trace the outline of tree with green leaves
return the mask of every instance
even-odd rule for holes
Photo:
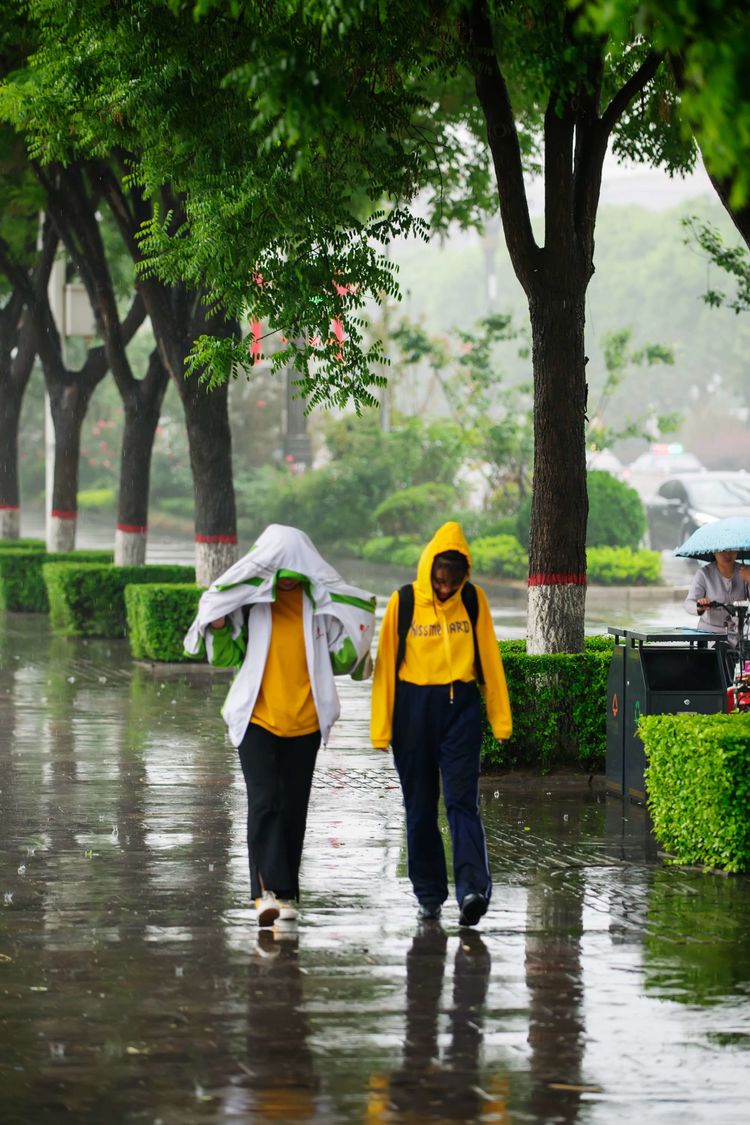
[[[701,152],[707,172],[719,198],[744,242],[744,248],[727,244],[715,226],[692,219],[685,223],[697,245],[734,285],[733,294],[712,286],[703,297],[709,305],[743,311],[749,306],[750,266],[750,127],[750,6],[732,0],[613,0],[580,0],[595,28],[620,35],[632,27],[664,52],[680,97],[675,116],[682,130],[693,138]]]
[[[151,200],[169,182],[181,203],[178,214],[155,208],[140,245],[152,269],[168,282],[205,286],[218,306],[242,322],[253,316],[288,339],[276,362],[296,361],[307,400],[370,403],[384,376],[374,372],[359,310],[367,298],[395,292],[393,270],[379,248],[400,234],[426,229],[412,205],[420,189],[429,194],[420,209],[435,232],[452,222],[479,223],[486,211],[499,209],[509,256],[530,308],[534,389],[534,462],[529,587],[529,651],[579,650],[583,643],[586,511],[585,433],[587,402],[584,299],[594,267],[594,235],[604,157],[608,147],[682,171],[691,166],[695,150],[674,125],[675,86],[661,51],[640,35],[603,35],[561,0],[457,0],[346,4],[290,0],[272,5],[201,0],[190,10],[180,3],[143,0],[113,9],[97,0],[79,0],[71,9],[34,0],[27,6],[45,33],[30,77],[5,85],[2,111],[20,118],[39,160],[55,159],[71,139],[93,154],[120,144],[131,156],[130,177]],[[246,343],[240,334],[200,337],[192,354],[212,385],[249,366]],[[532,224],[524,177],[543,169],[546,210],[541,237]]]
[[[136,379],[127,360],[126,345],[131,335],[132,316],[121,326],[115,293],[101,236],[98,207],[107,207],[132,262],[139,265],[144,255],[138,238],[156,210],[169,211],[169,222],[179,223],[182,198],[163,182],[154,201],[147,198],[129,173],[137,163],[139,136],[129,125],[124,130],[96,110],[97,89],[91,75],[106,88],[114,81],[112,73],[86,64],[77,97],[63,87],[67,81],[65,40],[48,35],[60,13],[71,36],[76,37],[75,17],[41,3],[22,7],[28,19],[28,42],[35,44],[5,81],[1,112],[25,140],[47,204],[88,291],[107,362],[111,365],[126,413],[116,542],[119,562],[143,562],[147,521],[149,468],[153,437],[168,376],[175,381],[185,411],[195,498],[197,581],[206,585],[236,557],[236,519],[226,385],[209,397],[197,379],[185,381],[185,358],[197,337],[206,332],[218,340],[236,334],[236,326],[213,307],[204,288],[195,289],[183,280],[168,283],[152,275],[138,274],[131,314],[148,315],[158,345],[144,376]],[[98,123],[97,141],[83,124],[89,116]]]

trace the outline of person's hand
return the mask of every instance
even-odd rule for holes
[[[710,604],[710,599],[707,597],[703,597],[698,599],[697,599],[696,603],[698,614],[701,615]]]
[[[222,617],[210,622],[211,628],[216,629],[220,629],[224,627],[226,618]]]

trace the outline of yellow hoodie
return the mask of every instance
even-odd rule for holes
[[[431,578],[433,561],[436,555],[452,550],[461,552],[472,566],[470,552],[460,524],[449,521],[440,528],[422,553],[414,586],[414,616],[406,641],[404,658],[399,670],[399,679],[418,685],[434,685],[476,680],[472,627],[459,590],[444,602],[440,602],[433,592]],[[373,685],[371,723],[371,741],[375,748],[386,749],[391,741],[396,678],[395,667],[398,644],[398,595],[396,591],[389,600],[381,627]],[[510,703],[502,663],[486,596],[481,588],[477,587],[478,607],[476,634],[485,682],[482,690],[492,731],[497,739],[508,739],[512,731]]]

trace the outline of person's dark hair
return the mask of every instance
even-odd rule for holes
[[[467,574],[469,570],[468,560],[465,555],[456,550],[449,550],[436,555],[433,560],[433,574],[436,567],[440,567],[445,569],[452,581],[461,581]]]

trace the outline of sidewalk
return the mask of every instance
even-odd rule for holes
[[[447,903],[443,925],[420,931],[405,871],[401,798],[390,757],[368,749],[369,686],[342,681],[343,715],[318,763],[302,877],[304,909],[296,936],[259,935],[248,899],[243,788],[234,750],[224,741],[219,713],[226,680],[185,673],[169,680],[131,663],[124,643],[52,638],[45,616],[6,615],[0,619],[0,1113],[3,1123],[88,1123],[365,1122],[672,1123],[738,1125],[747,1121],[747,1044],[750,1039],[750,881],[664,868],[657,859],[643,810],[607,797],[583,778],[489,779],[481,794],[495,888],[490,913],[476,931],[458,931],[456,904]]]

